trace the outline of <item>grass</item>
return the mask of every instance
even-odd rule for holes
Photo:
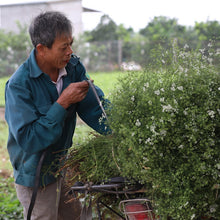
[[[5,121],[0,121],[0,156],[1,154],[0,163],[0,173],[1,175],[6,177],[12,174],[12,168],[11,164],[9,160],[9,157],[6,146],[7,146],[8,129],[7,125]]]
[[[92,79],[94,80],[94,84],[98,86],[102,89],[106,96],[107,97],[109,97],[115,86],[117,82],[117,81],[121,74],[126,74],[122,72],[112,72],[106,73],[100,72],[98,73],[91,73],[89,74]]]
[[[5,85],[9,77],[1,77],[0,80],[0,107],[1,107],[5,105],[4,97],[5,91],[4,93]]]

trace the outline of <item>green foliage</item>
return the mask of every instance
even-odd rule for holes
[[[132,72],[120,78],[118,88],[112,96],[112,108],[109,113],[109,123],[113,131],[113,135],[109,136],[90,138],[71,152],[67,165],[72,171],[69,178],[70,182],[78,180],[95,182],[118,175],[133,178],[145,184],[154,206],[156,212],[163,217],[170,216],[175,219],[182,220],[195,219],[202,216],[210,216],[218,218],[220,214],[219,180],[220,168],[219,148],[220,144],[220,75],[210,63],[211,58],[206,56],[203,51],[188,52],[187,48],[180,50],[174,47],[171,52],[160,51],[156,68],[151,67],[141,72]]]
[[[13,178],[10,178],[6,179],[2,177],[0,177],[0,189],[1,187],[0,194],[0,208],[1,206],[0,213],[0,219],[3,220],[22,220],[23,218],[23,209],[20,203],[16,197],[16,192],[14,187]]]
[[[28,55],[31,48],[31,43],[28,36],[27,31],[27,27],[22,27],[18,22],[18,26],[20,30],[19,34],[18,34],[11,32],[7,33],[3,30],[0,30],[0,40],[1,38],[0,47],[0,76],[7,76],[13,73],[19,65],[25,61]]]
[[[91,41],[100,41],[117,40],[118,38],[118,37],[116,33],[117,27],[116,23],[107,15],[103,15],[100,20],[100,22],[95,29],[91,31]]]

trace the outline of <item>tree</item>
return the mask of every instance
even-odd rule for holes
[[[97,41],[105,41],[114,40],[118,40],[118,36],[116,32],[117,30],[117,26],[115,22],[107,15],[103,15],[101,18],[100,22],[95,29],[90,32],[90,36],[91,36],[90,42]]]
[[[198,21],[195,25],[194,30],[197,35],[198,40],[197,43],[197,48],[205,48],[210,41],[214,42],[215,46],[215,48],[219,48],[220,46],[220,42],[219,44],[220,38],[220,23],[217,21],[207,21],[206,23],[202,22],[198,23]]]

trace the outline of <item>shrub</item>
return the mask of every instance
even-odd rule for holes
[[[70,175],[69,180],[73,181],[78,180],[95,182],[118,175],[138,180],[146,185],[147,192],[153,202],[154,207],[157,213],[162,216],[171,216],[175,219],[195,219],[201,216],[220,217],[219,195],[220,159],[220,76],[216,69],[210,64],[211,60],[206,54],[214,55],[203,51],[187,51],[187,48],[181,50],[175,49],[170,52],[162,52],[158,64],[141,72],[130,72],[118,82],[118,88],[112,96],[112,108],[109,114],[109,123],[113,131],[113,135],[104,137],[97,137],[89,139],[71,152],[66,165],[75,172],[75,176]]]

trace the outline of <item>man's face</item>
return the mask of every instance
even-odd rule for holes
[[[71,57],[72,51],[72,46],[73,40],[72,36],[63,35],[61,36],[56,38],[51,48],[46,48],[45,55],[45,57],[44,57],[47,64],[46,65],[51,68],[60,69],[65,67],[69,61]]]

